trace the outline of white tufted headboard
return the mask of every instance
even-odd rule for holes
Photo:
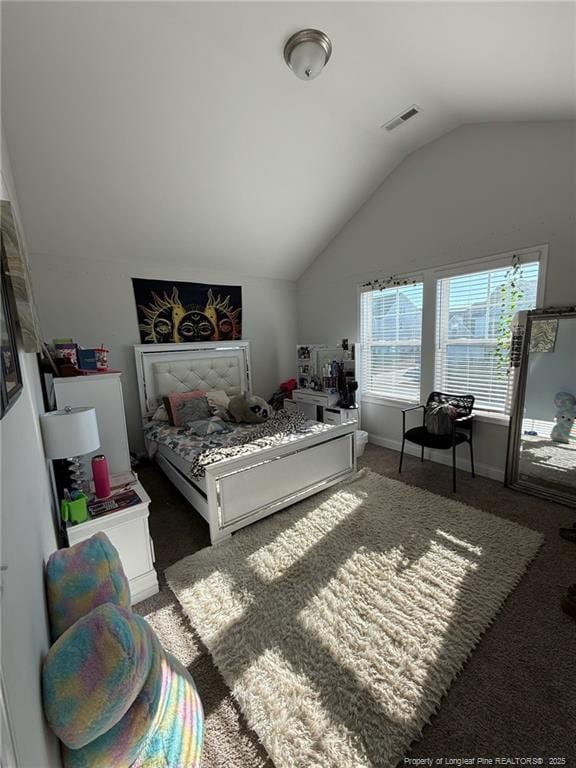
[[[174,391],[182,392],[193,390],[224,390],[231,396],[251,389],[250,378],[250,350],[248,341],[235,342],[209,342],[190,344],[152,344],[135,346],[135,353],[141,411],[144,422],[161,402],[163,396]]]

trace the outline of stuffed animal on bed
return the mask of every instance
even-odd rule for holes
[[[264,399],[258,396],[244,393],[242,394],[233,396],[230,400],[227,407],[228,411],[234,420],[238,423],[242,422],[247,423],[261,423],[267,420],[270,414],[270,407]]]
[[[555,395],[554,401],[557,411],[555,418],[556,422],[551,432],[551,439],[557,442],[564,443],[568,443],[570,438],[570,433],[576,417],[576,397],[572,394],[568,392],[560,392]]]

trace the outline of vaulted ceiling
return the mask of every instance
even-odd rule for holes
[[[466,122],[575,119],[575,5],[570,2],[367,2],[231,2],[4,2],[2,22],[2,115],[30,252],[82,259],[164,261],[239,273],[293,279],[299,276],[392,170],[411,151]],[[282,56],[284,42],[294,32],[307,26],[322,29],[333,39],[333,56],[324,72],[313,82],[301,82],[287,69]],[[422,114],[390,134],[379,126],[413,104],[421,106]]]

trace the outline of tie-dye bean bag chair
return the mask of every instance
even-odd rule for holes
[[[125,607],[109,602],[97,606],[62,632],[44,660],[42,675],[44,709],[49,725],[63,743],[64,768],[196,768],[200,765],[203,736],[203,710],[194,683],[186,669],[173,657],[165,652],[148,623]],[[77,553],[71,553],[70,561],[77,564]]]
[[[52,638],[53,642],[69,627],[100,604],[111,602],[125,608],[130,609],[130,596],[129,585],[117,551],[104,532],[99,532],[88,539],[68,548],[58,550],[51,555],[46,566],[46,582]]]

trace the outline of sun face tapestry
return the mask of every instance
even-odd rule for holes
[[[132,278],[137,310],[141,343],[172,343],[208,341],[234,340],[242,338],[242,301],[241,286],[219,286],[196,283],[151,280]]]

